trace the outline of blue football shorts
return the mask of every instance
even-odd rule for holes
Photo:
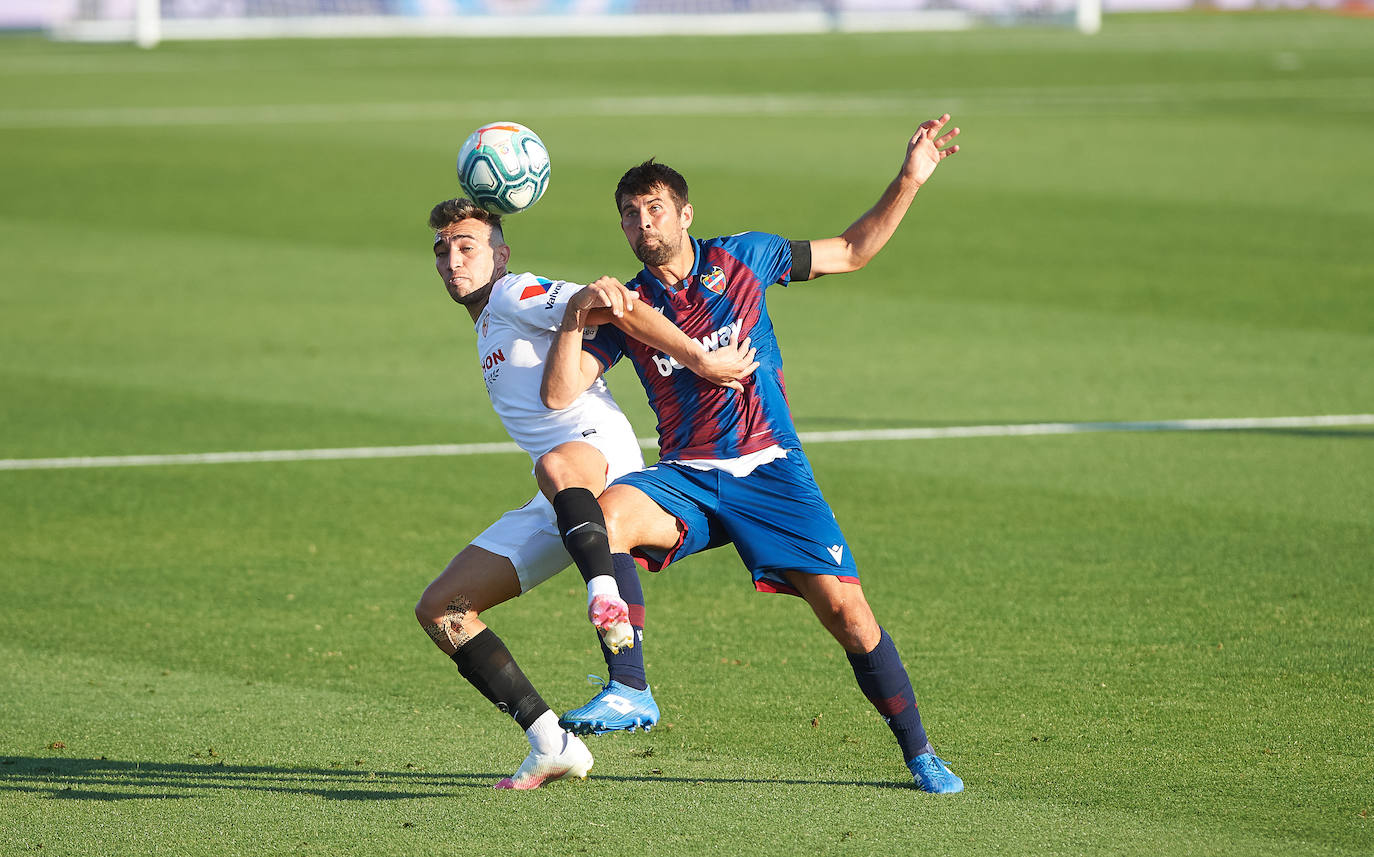
[[[732,542],[760,591],[798,594],[783,575],[787,571],[832,575],[851,582],[858,582],[857,566],[830,507],[821,492],[806,456],[800,449],[789,449],[786,456],[760,466],[744,478],[716,470],[699,470],[677,463],[661,463],[621,477],[614,482],[636,487],[679,522],[679,543],[668,550],[641,549],[634,552],[655,572],[681,558]]]

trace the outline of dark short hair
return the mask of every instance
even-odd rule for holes
[[[667,165],[656,162],[652,157],[627,171],[620,180],[615,190],[615,201],[618,212],[624,198],[648,193],[658,186],[665,187],[679,211],[686,205],[689,199],[687,182],[681,174]]]
[[[474,219],[489,225],[494,245],[504,243],[501,215],[486,211],[469,199],[460,197],[443,201],[432,207],[428,221],[429,227],[437,232],[451,225],[466,219]]]

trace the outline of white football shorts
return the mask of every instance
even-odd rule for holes
[[[511,561],[517,573],[522,594],[549,579],[573,563],[562,542],[557,525],[556,514],[550,502],[540,491],[524,506],[506,513],[473,540],[472,544]],[[643,457],[627,421],[621,419],[625,431],[617,431],[613,425],[610,432],[577,439],[586,441],[599,449],[608,461],[607,485],[624,474],[643,469]]]

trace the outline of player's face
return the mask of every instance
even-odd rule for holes
[[[641,262],[651,266],[662,266],[682,254],[687,245],[687,230],[692,221],[692,208],[689,202],[679,210],[667,189],[657,185],[647,193],[626,197],[621,200],[621,227],[632,249]]]
[[[476,303],[486,298],[492,283],[506,272],[506,266],[509,256],[509,247],[503,243],[493,248],[491,226],[476,219],[464,219],[448,226],[438,232],[433,246],[436,268],[453,300],[464,305]]]

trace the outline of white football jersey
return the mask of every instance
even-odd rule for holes
[[[571,440],[585,440],[601,449],[611,465],[610,479],[644,466],[632,428],[600,377],[570,407],[553,412],[542,403],[540,392],[545,362],[570,297],[585,286],[523,273],[506,275],[494,282],[487,305],[475,323],[479,361],[491,403],[511,438],[536,461],[554,447]]]

